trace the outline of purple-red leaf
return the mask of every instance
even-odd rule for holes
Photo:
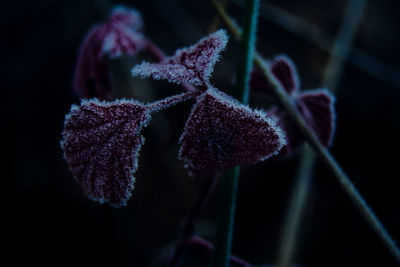
[[[220,30],[202,39],[196,44],[188,48],[184,48],[177,50],[174,56],[170,57],[159,63],[151,63],[145,62],[132,68],[132,76],[150,77],[157,79],[166,79],[171,82],[179,83],[187,83],[206,88],[209,84],[209,78],[221,51],[225,48],[228,38],[225,30]]]
[[[261,111],[255,111],[233,99],[233,98],[213,88],[206,91],[203,95],[199,97],[198,101],[194,107],[190,116],[186,123],[184,131],[180,139],[181,148],[178,156],[185,161],[190,171],[199,172],[214,172],[238,165],[244,165],[258,162],[264,160],[278,152],[285,143],[285,138],[279,127],[277,127],[272,119],[267,117],[265,113]]]
[[[103,46],[103,53],[108,55],[112,58],[118,57],[124,54],[127,55],[133,56],[141,49],[145,46],[146,41],[142,34],[138,33],[143,25],[142,19],[140,13],[136,10],[127,8],[123,6],[118,6],[114,8],[108,21],[106,24],[108,26],[108,30],[104,39]]]
[[[284,55],[280,55],[275,57],[270,65],[271,71],[274,76],[278,80],[289,95],[299,89],[299,80],[296,67],[295,66],[291,59]]]
[[[334,97],[329,91],[325,90],[312,90],[303,92],[297,97],[296,102],[298,108],[309,125],[314,131],[322,144],[326,147],[330,145],[333,137],[335,122]]]
[[[125,54],[133,56],[145,46],[145,39],[138,31],[142,24],[140,14],[134,10],[118,6],[113,10],[109,19],[105,23],[95,26],[88,34],[80,50],[74,78],[74,87],[78,94],[83,98],[98,97],[102,99],[108,98],[113,89],[111,81],[110,74],[107,63],[107,56],[114,58]]]
[[[308,125],[314,131],[322,145],[328,147],[331,143],[333,137],[335,122],[334,97],[326,90],[309,90],[301,93],[294,99],[299,110]],[[286,111],[276,108],[271,111],[278,119],[278,125],[282,127],[286,132],[287,144],[282,150],[282,154],[288,155],[297,149],[301,145],[305,142],[305,140],[302,134],[293,120]]]
[[[265,63],[270,69],[275,79],[279,82],[289,95],[291,95],[299,89],[299,80],[296,67],[290,58],[284,55],[279,55],[274,58],[271,62],[267,61]],[[251,74],[250,85],[251,90],[255,92],[271,96],[275,95],[273,91],[273,87],[266,79],[264,75],[258,69],[253,69]]]
[[[100,102],[94,99],[89,101],[83,100],[80,106],[73,105],[70,112],[66,117],[61,145],[64,152],[64,156],[73,174],[75,179],[90,198],[101,203],[109,203],[115,206],[124,206],[129,198],[134,187],[134,179],[133,175],[137,168],[137,162],[139,151],[144,140],[140,133],[141,129],[146,126],[150,118],[150,112],[147,106],[135,101],[125,100],[119,100],[111,102]]]

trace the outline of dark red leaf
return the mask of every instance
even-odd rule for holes
[[[335,121],[334,98],[330,92],[326,90],[311,90],[300,93],[296,100],[296,103],[300,111],[309,125],[314,130],[320,141],[326,147],[330,145],[333,137]]]
[[[96,100],[83,100],[80,106],[73,105],[70,113],[66,117],[61,145],[64,152],[64,156],[76,180],[90,198],[101,203],[109,203],[115,206],[123,206],[131,196],[131,192],[134,187],[134,174],[137,168],[137,161],[140,149],[145,139],[140,135],[141,129],[147,124],[150,118],[150,112],[146,106],[138,102],[125,100],[119,100],[111,102],[100,102]]]
[[[274,121],[266,116],[264,112],[251,109],[235,100],[231,97],[215,89],[208,89],[199,99],[186,123],[184,131],[180,139],[181,148],[179,154],[180,158],[184,160],[190,171],[199,172],[214,172],[238,165],[244,165],[258,162],[264,160],[278,152],[285,143],[285,138],[280,128],[276,126]]]
[[[335,121],[334,98],[328,90],[309,90],[301,93],[294,99],[299,110],[309,127],[312,128],[322,144],[327,147],[331,144],[334,132]],[[305,142],[305,138],[293,120],[286,111],[280,109],[276,107],[270,111],[270,114],[275,116],[278,120],[278,125],[282,127],[286,132],[287,144],[282,150],[281,155],[288,155],[295,151],[301,145]]]
[[[270,68],[271,72],[273,75],[286,91],[290,96],[299,89],[299,80],[296,67],[290,58],[284,55],[280,55],[275,57],[272,61],[265,61],[266,66]],[[257,69],[254,68],[251,73],[250,86],[251,90],[255,92],[269,96],[275,96],[272,85],[268,82],[263,73]]]
[[[202,39],[197,43],[190,47],[177,50],[174,56],[170,57],[159,63],[153,63],[143,62],[142,64],[135,66],[132,70],[132,75],[143,77],[141,78],[151,77],[155,79],[166,79],[171,82],[179,83],[187,83],[206,88],[209,84],[209,78],[221,51],[225,48],[228,38],[225,30],[220,30]]]

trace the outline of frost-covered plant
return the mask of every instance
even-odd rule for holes
[[[228,38],[225,30],[219,30],[190,47],[178,50],[174,56],[166,58],[158,63],[145,62],[132,68],[132,75],[146,77],[150,76],[156,79],[165,79],[180,84],[192,84],[199,88],[185,86],[187,92],[151,103],[145,104],[138,101],[125,99],[106,102],[96,99],[82,100],[80,105],[73,105],[70,112],[66,117],[62,145],[65,158],[75,178],[87,195],[92,199],[102,203],[109,203],[114,206],[126,205],[134,186],[134,174],[137,168],[137,161],[140,149],[144,141],[141,131],[151,121],[151,114],[188,99],[195,98],[196,102],[188,119],[179,142],[181,146],[179,157],[184,160],[190,173],[215,173],[230,167],[255,163],[278,153],[285,143],[284,134],[273,118],[268,116],[266,112],[252,109],[212,86],[209,79],[220,52],[225,48]],[[133,50],[128,46],[124,49],[120,49],[119,42],[112,42],[116,37],[108,37],[97,40],[107,47],[107,51],[116,51],[113,56],[125,52],[129,54]],[[109,24],[98,26],[108,28],[107,35],[112,36],[119,32],[119,28],[113,25],[121,21],[115,18],[116,11],[114,9]],[[119,18],[123,18],[125,13],[117,13]],[[80,54],[80,58],[85,57],[83,49]],[[76,74],[81,77],[79,66]],[[132,46],[137,47],[133,41]]]
[[[183,132],[179,140],[180,148],[178,157],[185,162],[185,166],[191,175],[206,174],[212,175],[232,167],[257,163],[279,153],[285,156],[306,141],[286,111],[277,105],[266,111],[251,108],[213,86],[210,80],[213,69],[228,41],[227,33],[223,29],[213,33],[189,47],[178,49],[173,56],[165,57],[159,48],[140,32],[143,23],[139,11],[121,6],[115,7],[107,21],[94,27],[87,36],[80,50],[74,80],[74,88],[82,98],[80,105],[72,105],[70,112],[65,118],[63,136],[61,143],[65,158],[75,179],[88,197],[101,203],[107,203],[116,207],[125,206],[132,195],[140,150],[145,140],[141,132],[150,123],[153,113],[161,111],[173,105],[192,99],[195,103],[185,124]],[[323,146],[329,146],[333,137],[334,125],[333,96],[325,90],[299,91],[300,83],[294,63],[287,56],[279,56],[264,62],[271,72],[273,81],[279,84],[294,102],[307,124],[315,133]],[[107,58],[115,58],[124,55],[134,56],[142,50],[149,52],[158,62],[144,62],[132,68],[131,75],[145,78],[164,79],[180,85],[186,92],[149,103],[143,103],[137,100],[127,99],[109,100],[113,90]],[[273,86],[256,70],[252,71],[250,86],[253,92],[271,96]]]
[[[145,62],[131,69],[134,76],[146,77],[150,76],[156,79],[166,79],[172,82],[181,83],[188,83],[199,86],[197,99],[180,140],[181,147],[179,155],[186,163],[189,169],[196,172],[217,172],[229,167],[254,163],[265,159],[278,152],[285,143],[284,136],[274,120],[266,115],[262,110],[253,110],[247,106],[240,103],[236,100],[215,88],[210,84],[209,77],[218,58],[219,53],[225,46],[227,42],[227,36],[224,30],[220,30],[201,40],[196,45],[178,50],[174,56],[170,57],[159,63],[151,63]]]

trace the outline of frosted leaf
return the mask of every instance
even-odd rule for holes
[[[270,68],[271,72],[273,75],[286,91],[290,95],[299,89],[299,80],[296,67],[290,58],[284,55],[279,55],[274,58],[271,62],[266,61],[266,65]],[[258,69],[253,69],[251,73],[250,86],[251,90],[258,93],[265,94],[269,96],[274,96],[273,88],[271,84],[267,81],[264,75]]]
[[[111,102],[101,102],[94,100],[83,100],[80,106],[73,105],[70,112],[66,117],[64,126],[63,139],[61,143],[65,158],[73,174],[75,179],[90,198],[101,203],[109,203],[115,206],[124,206],[129,198],[134,187],[134,174],[137,168],[137,161],[140,149],[145,139],[139,133],[150,119],[150,111],[142,104],[138,102],[125,100],[118,100]]]
[[[102,99],[108,98],[108,97],[112,90],[112,86],[110,74],[106,60],[102,53],[102,49],[105,32],[105,26],[97,26],[90,31],[83,44],[80,50],[74,77],[74,90],[83,98],[98,97]]]
[[[81,97],[86,98],[97,97],[103,99],[108,98],[113,88],[110,76],[110,73],[107,62],[107,56],[113,58],[118,57],[124,54],[134,56],[138,51],[144,47],[145,43],[145,38],[138,31],[142,24],[140,15],[137,11],[119,6],[113,10],[111,16],[105,23],[94,26],[88,34],[84,41],[79,53],[74,79],[74,88]]]
[[[139,50],[143,48],[145,44],[145,40],[143,36],[137,32],[126,26],[125,25],[115,24],[110,32],[105,36],[102,49],[103,47],[102,53],[108,55],[112,58],[116,58],[125,55],[133,56],[137,54]]]
[[[197,86],[201,86],[205,88],[209,86],[209,78],[220,53],[226,46],[228,38],[225,30],[220,30],[202,39],[196,44],[188,48],[183,48],[176,51],[175,55],[166,59],[159,63],[151,63],[145,62],[135,66],[132,70],[132,76],[150,77],[157,79],[166,79],[171,82],[178,83],[189,83]]]
[[[311,90],[300,93],[295,99],[296,104],[301,114],[308,125],[314,131],[322,145],[327,147],[331,144],[334,132],[335,121],[334,98],[327,90]],[[301,145],[305,142],[305,138],[295,123],[286,111],[276,108],[269,112],[278,118],[278,124],[286,131],[287,144],[282,150],[282,155],[291,153],[297,149]]]
[[[200,97],[195,105],[189,118],[186,123],[184,131],[179,141],[181,145],[179,153],[179,157],[185,161],[190,171],[199,172],[214,172],[238,165],[244,165],[258,162],[264,160],[278,152],[285,142],[284,134],[275,124],[274,120],[267,117],[265,113],[261,111],[253,110],[235,100],[231,97],[213,88],[208,90]]]

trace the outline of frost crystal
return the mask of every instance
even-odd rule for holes
[[[107,56],[114,58],[126,54],[132,56],[145,46],[145,39],[138,31],[142,25],[142,21],[139,13],[134,10],[118,6],[113,10],[109,19],[105,23],[94,26],[87,36],[80,50],[74,80],[74,87],[81,97],[85,98],[96,97],[103,99],[107,98],[112,90],[112,85],[109,70],[107,64]]]
[[[128,26],[132,29],[137,31],[141,29],[143,25],[143,21],[140,12],[134,9],[126,7],[122,5],[118,5],[113,8],[113,9],[111,13],[109,21],[114,24],[116,23]]]
[[[290,58],[284,55],[279,55],[274,58],[271,62],[266,62],[266,65],[270,68],[271,72],[277,80],[279,82],[289,95],[291,95],[299,89],[299,80],[296,67]],[[261,72],[253,68],[251,75],[250,83],[250,87],[253,91],[270,96],[274,95],[273,89],[271,84],[269,83]]]
[[[132,68],[132,76],[150,77],[157,79],[166,79],[171,82],[179,83],[187,83],[206,88],[209,86],[209,78],[220,53],[226,46],[228,38],[225,30],[220,30],[202,39],[196,44],[190,47],[177,50],[174,56],[167,58],[160,63],[151,63],[145,62]]]
[[[137,159],[144,139],[140,134],[141,129],[146,126],[150,118],[150,112],[145,105],[135,101],[121,100],[110,102],[100,102],[96,100],[83,100],[80,106],[73,105],[70,112],[66,117],[61,145],[64,152],[64,156],[76,180],[90,198],[101,203],[109,203],[115,206],[124,206],[129,198],[134,187],[134,174],[137,168]]]
[[[265,112],[253,110],[235,100],[229,96],[215,89],[211,88],[202,95],[194,107],[190,116],[186,123],[184,131],[180,139],[181,148],[179,152],[179,157],[185,161],[190,171],[199,172],[214,172],[238,165],[244,165],[258,162],[264,160],[278,152],[285,143],[285,138],[279,127],[276,126],[274,121],[266,116]]]

